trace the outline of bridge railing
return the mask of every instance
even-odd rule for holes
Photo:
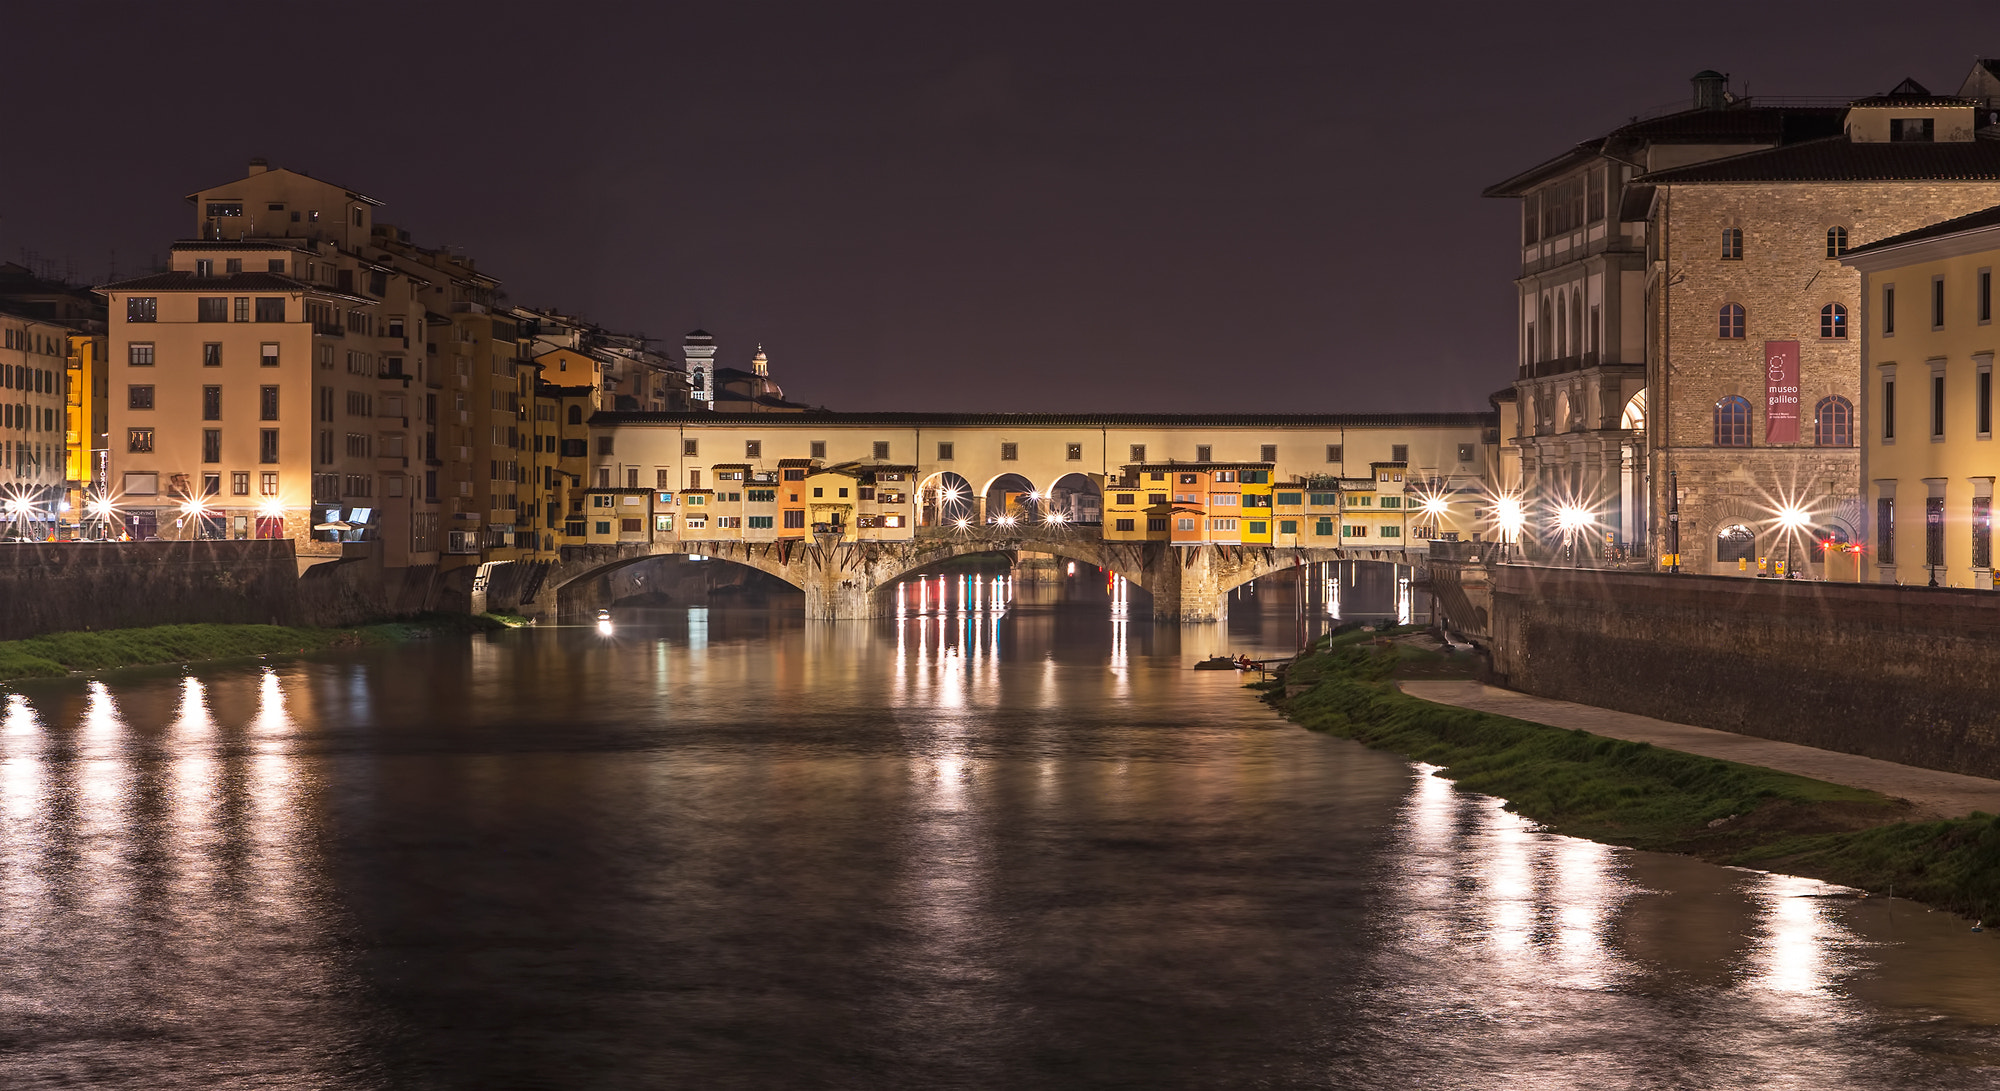
[[[952,541],[956,540],[979,541],[1099,541],[1101,537],[1101,524],[1069,524],[1023,523],[1010,526],[990,523],[961,528],[953,526],[922,526],[914,529],[916,541]]]

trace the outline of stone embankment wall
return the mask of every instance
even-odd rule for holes
[[[50,632],[107,629],[194,622],[341,625],[434,609],[447,609],[465,596],[451,594],[433,567],[385,571],[366,557],[312,566],[302,577],[290,540],[245,540],[241,541],[8,543],[0,546],[0,639],[18,639]]]
[[[1724,730],[1976,775],[2000,776],[2000,592],[1575,570],[1502,565],[1489,569],[1491,599],[1488,637],[1498,682],[1525,692]]]

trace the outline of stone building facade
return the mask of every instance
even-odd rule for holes
[[[1763,105],[1731,95],[1719,72],[1698,73],[1690,109],[1630,123],[1487,189],[1486,195],[1521,199],[1523,222],[1512,446],[1519,452],[1530,539],[1552,536],[1560,507],[1586,507],[1608,543],[1701,572],[1749,571],[1778,541],[1777,512],[1792,504],[1810,511],[1814,530],[1835,538],[1859,538],[1860,275],[1838,261],[1844,250],[2000,201],[2000,127],[1974,84],[1991,73],[1981,65],[1959,96],[1939,97],[1909,80],[1887,95],[1857,100]],[[1767,343],[1797,345],[1787,383],[1767,383]],[[1798,435],[1770,425],[1774,397],[1798,414]],[[1672,515],[1678,515],[1678,551],[1669,548]]]
[[[1847,249],[2000,202],[2000,131],[1977,132],[1974,105],[1966,99],[1933,97],[1907,80],[1894,94],[1856,101],[1846,112],[1842,134],[1640,176],[1647,204],[1654,288],[1649,299],[1647,438],[1651,508],[1664,515],[1677,500],[1681,570],[1737,573],[1792,558],[1809,563],[1820,559],[1780,523],[1785,508],[1807,511],[1815,538],[1857,542],[1864,536],[1860,477],[1861,323],[1860,273],[1839,261]],[[1796,343],[1795,372],[1774,382],[1771,362],[1787,354],[1787,343]],[[1652,549],[1668,554],[1668,520],[1652,520]],[[1788,401],[1797,419],[1796,436],[1779,435]]]
[[[1634,182],[1641,175],[1839,133],[1842,110],[1836,106],[1766,107],[1730,98],[1723,75],[1707,70],[1694,76],[1691,108],[1624,125],[1488,188],[1484,195],[1522,201],[1522,265],[1516,281],[1519,315],[1510,433],[1520,460],[1521,486],[1529,519],[1527,546],[1555,537],[1560,508],[1571,507],[1592,511],[1597,524],[1591,536],[1617,548],[1644,551],[1649,525],[1646,479],[1647,362],[1652,332],[1649,322],[1650,188]]]

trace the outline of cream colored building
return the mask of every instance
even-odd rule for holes
[[[281,537],[295,539],[302,556],[337,556],[351,543],[373,541],[388,567],[435,562],[439,545],[435,501],[423,487],[425,411],[424,309],[415,283],[368,251],[378,202],[346,188],[258,162],[241,179],[192,193],[199,238],[175,244],[165,271],[100,287],[108,303],[108,485],[134,538]]]
[[[1864,335],[1861,340],[1861,473],[1867,501],[1862,567],[1866,577],[1879,582],[1993,588],[1993,496],[2000,455],[1995,449],[1993,367],[2000,331],[1994,322],[1994,274],[2000,267],[2000,205],[1980,211],[1896,235],[1848,252],[1843,263],[1860,272]]]
[[[0,310],[0,537],[49,538],[62,504],[67,461],[67,404],[69,344],[74,331],[57,323]]]
[[[681,489],[710,487],[717,465],[746,466],[751,474],[779,472],[777,537],[804,536],[809,495],[782,479],[783,462],[801,474],[838,465],[910,474],[910,512],[920,525],[947,522],[956,512],[979,523],[998,515],[1004,498],[1084,493],[1101,502],[1105,482],[1129,464],[1238,461],[1272,465],[1275,480],[1338,475],[1350,463],[1360,471],[1374,462],[1403,462],[1418,483],[1463,511],[1484,508],[1497,473],[1498,421],[1489,413],[1243,415],[804,413],[697,413],[603,413],[594,417],[592,459],[596,482],[665,481]],[[781,521],[795,491],[800,527],[788,528]],[[757,512],[745,490],[745,519]],[[1102,502],[1071,509],[1105,511]]]

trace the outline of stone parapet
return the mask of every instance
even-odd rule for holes
[[[1490,652],[1497,681],[1525,692],[1680,722],[1957,772],[2000,777],[2000,593],[1968,590],[1507,566],[1492,567]]]

